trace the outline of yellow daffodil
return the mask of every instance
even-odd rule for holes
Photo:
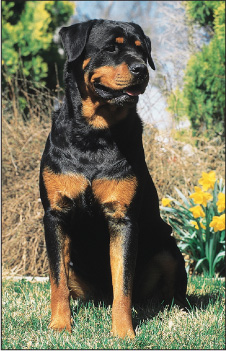
[[[197,222],[192,220],[191,222],[190,220],[190,224],[194,226],[195,226],[196,229],[199,229],[198,224]]]
[[[195,229],[199,229],[198,223],[195,221],[190,221],[190,222],[194,227],[195,225]],[[205,224],[204,226],[202,222],[200,222],[200,225],[202,229],[206,229]]]
[[[173,201],[167,198],[163,198],[162,201],[162,206],[167,207],[171,207],[170,202]]]
[[[195,203],[195,204],[199,204],[205,206],[205,207],[207,206],[207,202],[213,198],[212,195],[206,192],[203,192],[201,188],[196,186],[195,187],[195,193],[192,194],[188,197],[192,198]]]
[[[225,214],[220,215],[222,216],[214,216],[212,222],[210,223],[210,227],[213,227],[215,232],[219,231],[223,231],[225,228]]]
[[[218,212],[220,213],[224,211],[225,209],[225,194],[223,193],[219,193],[218,196],[218,200],[216,204],[217,204],[218,208]]]
[[[209,189],[214,189],[214,185],[216,180],[216,176],[215,171],[211,171],[208,173],[202,172],[202,178],[199,179],[199,184],[201,184],[203,188],[204,191],[207,191]]]
[[[191,211],[192,213],[194,217],[194,218],[205,217],[205,214],[200,205],[196,205],[198,206],[195,206],[189,209],[190,213]]]
[[[202,229],[206,229],[206,226],[201,222],[200,221],[200,225]]]

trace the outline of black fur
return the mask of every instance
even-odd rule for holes
[[[121,91],[97,86],[95,94],[105,105],[128,110],[127,115],[117,123],[111,123],[105,128],[96,128],[84,117],[82,107],[82,84],[84,87],[84,74],[87,73],[90,79],[95,69],[105,66],[116,67],[125,62],[134,76],[138,65],[145,65],[143,75],[134,78],[135,85],[142,84],[147,77],[146,62],[155,70],[151,54],[151,42],[138,25],[131,23],[97,20],[93,20],[61,29],[60,33],[65,51],[68,57],[65,67],[65,96],[61,108],[53,114],[51,131],[48,138],[41,162],[40,181],[41,198],[45,212],[44,221],[46,243],[51,272],[58,285],[60,277],[60,257],[62,237],[68,236],[71,240],[70,251],[70,259],[73,264],[73,269],[85,282],[93,287],[96,294],[112,294],[109,248],[110,236],[122,235],[125,239],[123,249],[124,270],[123,277],[123,291],[126,296],[130,285],[133,280],[134,299],[141,297],[139,293],[142,275],[147,266],[156,255],[166,252],[172,256],[177,265],[174,286],[174,297],[179,301],[185,300],[187,279],[184,267],[184,260],[171,234],[171,227],[160,218],[158,195],[146,165],[142,141],[142,123],[136,111],[138,96],[125,94]],[[93,181],[99,179],[125,179],[134,176],[137,180],[136,191],[123,218],[114,219],[114,204],[102,205],[94,195],[92,187]],[[47,167],[55,174],[81,174],[87,179],[89,186],[76,198],[63,197],[64,205],[60,210],[52,209],[43,178],[43,170]],[[116,46],[112,41],[119,37],[124,37],[124,43]],[[134,39],[141,41],[141,46],[134,46]],[[83,61],[90,59],[83,71]]]

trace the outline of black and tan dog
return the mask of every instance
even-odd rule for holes
[[[173,299],[181,304],[185,303],[187,281],[183,258],[171,234],[171,228],[160,217],[158,196],[146,165],[142,143],[142,123],[136,111],[138,96],[144,92],[149,80],[147,61],[153,70],[155,68],[151,55],[151,41],[137,24],[100,20],[92,20],[62,28],[60,32],[64,48],[68,58],[65,67],[65,97],[61,108],[53,114],[52,126],[41,161],[40,190],[45,213],[44,218],[45,234],[50,270],[52,316],[50,326],[54,329],[71,331],[70,296],[77,298],[101,298],[105,295],[113,296],[112,317],[112,333],[120,337],[134,337],[131,314],[132,294],[134,299],[146,299],[155,291],[169,304]]]

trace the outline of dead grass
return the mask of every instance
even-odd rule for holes
[[[169,133],[160,135],[159,132],[146,125],[145,127],[143,141],[147,164],[150,173],[156,186],[160,200],[167,195],[178,198],[175,188],[176,187],[186,195],[191,191],[194,191],[194,186],[198,185],[198,181],[201,177],[203,172],[208,172],[211,170],[215,170],[218,178],[220,177],[224,178],[225,174],[224,161],[225,153],[224,144],[217,138],[210,141],[201,137],[190,137],[189,141],[176,141]],[[168,143],[163,143],[162,139],[168,138]]]
[[[44,240],[43,224],[42,223],[43,211],[39,196],[39,166],[46,139],[50,129],[50,119],[54,98],[46,89],[39,90],[33,89],[32,94],[28,93],[27,82],[19,86],[15,80],[10,89],[3,94],[2,125],[2,258],[3,268],[8,274],[33,275],[47,275],[48,265]],[[199,148],[193,148],[193,154],[189,157],[184,150],[184,143],[172,140],[166,144],[159,140],[158,132],[150,126],[145,126],[144,145],[148,167],[158,190],[160,199],[167,194],[176,197],[174,186],[178,187],[185,194],[195,186],[203,171],[216,170],[217,175],[224,177],[224,146],[216,140],[210,142],[199,140]],[[20,94],[26,103],[28,120],[20,111],[18,96]],[[194,139],[191,144],[194,145]]]
[[[39,169],[41,156],[50,127],[50,122],[53,102],[53,98],[47,90],[43,89],[38,91],[33,94],[28,94],[26,90],[22,97],[26,99],[29,119],[25,122],[19,107],[19,100],[14,98],[19,89],[18,85],[14,84],[14,90],[7,91],[3,97],[2,130],[2,254],[3,268],[12,274],[45,275],[48,269],[42,222],[43,212],[39,194]],[[20,95],[23,87],[20,87]]]

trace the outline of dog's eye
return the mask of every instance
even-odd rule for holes
[[[111,45],[105,48],[105,50],[109,52],[115,52],[117,48],[116,47],[115,45]]]

